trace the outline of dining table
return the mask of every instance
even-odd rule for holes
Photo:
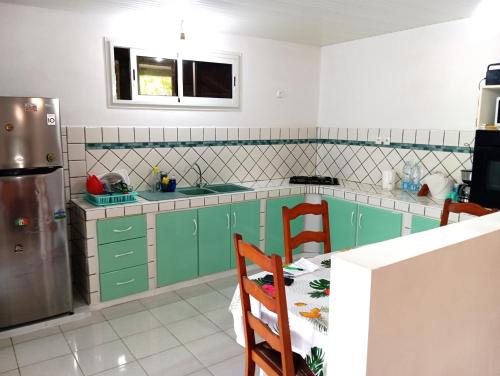
[[[306,260],[317,266],[316,270],[296,276],[293,283],[285,288],[292,347],[293,351],[301,355],[306,361],[310,369],[318,376],[326,375],[326,356],[328,349],[328,334],[330,283],[331,254],[322,254]],[[234,327],[237,343],[245,347],[245,337],[239,286],[237,286],[229,308],[234,320]],[[277,315],[270,311],[251,296],[250,302],[253,315],[265,322],[274,332],[278,333]],[[262,279],[268,272],[260,272],[248,277],[265,288],[265,283]]]

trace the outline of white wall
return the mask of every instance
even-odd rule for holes
[[[242,53],[242,76],[241,109],[228,111],[145,110],[129,109],[111,109],[107,107],[103,37],[138,40],[142,42],[155,39],[165,46],[178,42],[178,25],[158,15],[98,15],[11,5],[1,3],[0,8],[0,52],[1,56],[0,83],[0,96],[37,96],[60,97],[63,125],[118,126],[234,126],[257,127],[285,126],[289,127],[315,126],[317,122],[318,91],[320,49],[316,47],[255,38],[210,34],[210,21],[203,30],[191,33],[187,30],[188,42],[205,48],[238,52]],[[287,98],[277,99],[275,94],[277,89],[286,90]]]
[[[321,50],[319,125],[326,127],[375,128],[444,129],[471,130],[475,124],[479,80],[484,77],[488,64],[500,61],[500,46],[497,35],[482,33],[467,20],[462,20],[325,47]]]

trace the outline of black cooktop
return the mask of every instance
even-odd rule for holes
[[[292,184],[304,184],[325,185],[339,185],[338,179],[336,178],[329,177],[323,176],[294,176],[290,178],[289,183]]]

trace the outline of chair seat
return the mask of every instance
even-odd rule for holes
[[[269,365],[270,365],[275,369],[277,373],[282,373],[282,365],[281,356],[280,352],[276,351],[265,341],[260,343],[255,346],[254,351],[263,357]],[[297,376],[315,376],[314,372],[311,371],[307,365],[306,361],[297,353],[293,352],[293,359],[295,372]]]

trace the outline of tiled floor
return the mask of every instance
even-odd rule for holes
[[[227,277],[215,281],[112,307],[94,312],[90,318],[34,333],[0,341],[0,376],[88,376],[92,375],[107,376],[167,376],[172,375],[211,376],[242,375],[244,364],[243,348],[235,342],[231,315],[227,310],[236,286],[236,277]]]

